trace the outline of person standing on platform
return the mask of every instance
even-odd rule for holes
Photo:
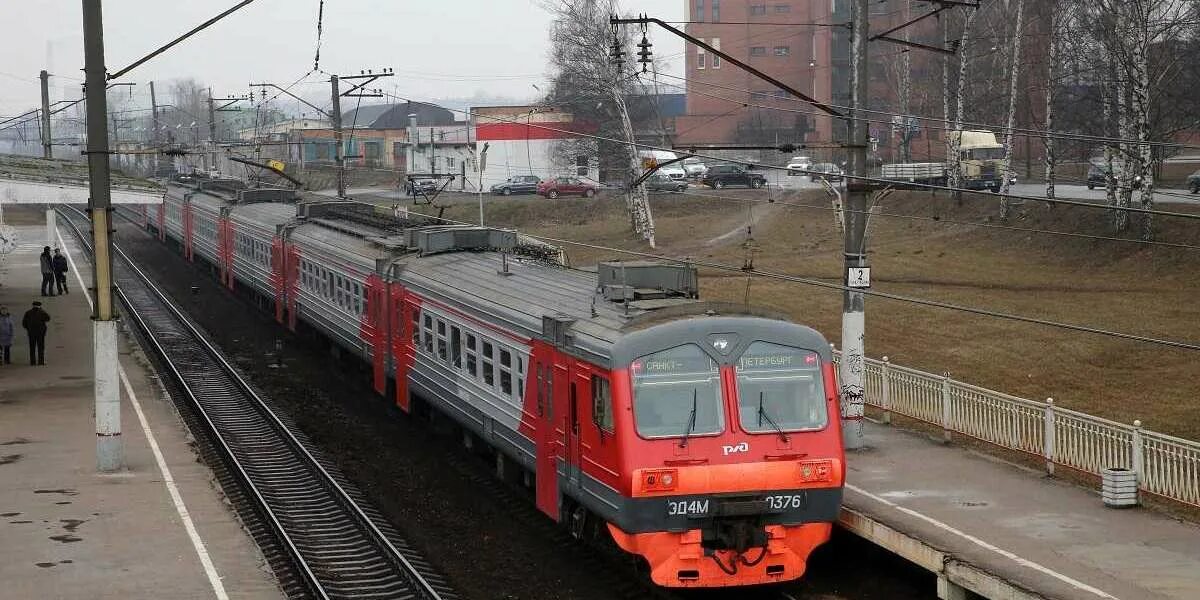
[[[47,329],[47,324],[51,319],[48,313],[41,308],[41,302],[34,301],[32,308],[24,314],[22,324],[28,335],[29,341],[30,365],[45,365],[45,340]]]
[[[67,285],[66,273],[68,272],[68,262],[65,256],[56,247],[52,261],[52,266],[58,293],[63,294],[69,293]]]
[[[12,318],[6,306],[0,306],[0,364],[11,364],[11,347],[14,336],[15,325]]]
[[[53,260],[50,253],[50,246],[45,246],[40,256],[40,266],[42,278],[41,291],[41,296],[54,296],[54,279]]]

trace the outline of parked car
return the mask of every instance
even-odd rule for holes
[[[789,161],[786,167],[788,170],[787,174],[790,176],[801,175],[803,171],[809,171],[812,165],[812,158],[805,156],[794,156]]]
[[[1194,194],[1200,192],[1200,170],[1197,170],[1188,176],[1187,181],[1187,186],[1191,193]]]
[[[407,185],[407,190],[410,195],[416,195],[422,193],[427,194],[437,192],[440,187],[438,180],[431,178],[422,178],[418,179],[410,179]]]
[[[1092,190],[1098,187],[1107,187],[1109,179],[1114,177],[1113,173],[1107,169],[1107,165],[1092,163],[1089,168],[1086,179],[1087,189]],[[1132,189],[1139,189],[1141,185],[1142,179],[1140,175],[1134,177],[1132,183]],[[1116,177],[1119,177],[1124,165],[1119,162],[1114,162],[1113,167],[1117,174]]]
[[[677,159],[678,155],[673,152],[661,150],[639,150],[638,154],[646,168],[650,168],[649,165],[651,161],[659,165]],[[668,165],[659,167],[658,171],[675,180],[682,180],[686,179],[688,175],[681,163],[675,162]]]
[[[733,165],[718,165],[709,168],[701,183],[715,189],[720,189],[732,185],[739,185],[757,189],[766,186],[766,179],[760,174],[750,172],[739,166]]]
[[[810,167],[810,180],[814,182],[821,180],[832,181],[842,181],[844,174],[842,169],[833,163],[818,163]]]
[[[686,191],[689,185],[686,182],[674,180],[667,176],[660,173],[654,173],[643,182],[648,192],[671,192],[680,193]]]
[[[505,181],[492,186],[490,190],[492,194],[506,195],[529,193],[537,193],[538,185],[541,181],[539,177],[531,175],[526,176],[514,176]]]
[[[537,193],[548,198],[557,198],[563,195],[580,195],[586,197],[591,197],[596,195],[599,186],[593,182],[585,181],[577,177],[558,177],[540,182],[537,186]]]
[[[707,173],[708,167],[702,162],[700,158],[694,157],[687,158],[682,161],[682,166],[686,173],[687,177],[697,179],[701,178]]]

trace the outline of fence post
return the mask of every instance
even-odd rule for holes
[[[1132,450],[1131,456],[1132,460],[1131,469],[1134,471],[1138,488],[1142,487],[1144,479],[1142,424],[1141,420],[1136,420],[1132,423],[1134,427],[1131,440]]]
[[[883,356],[881,370],[881,407],[883,411],[882,420],[884,424],[891,424],[891,405],[890,364],[888,356]]]
[[[1048,475],[1053,476],[1054,472],[1055,440],[1055,421],[1054,402],[1053,398],[1047,398],[1044,417],[1044,436],[1043,451],[1045,462],[1045,467]]]
[[[950,373],[945,371],[942,377],[942,421],[944,441],[951,442],[952,418],[952,413],[950,389],[949,385]]]

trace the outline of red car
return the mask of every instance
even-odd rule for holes
[[[598,188],[595,184],[584,181],[576,177],[558,177],[540,182],[537,187],[537,193],[548,198],[557,198],[562,195],[569,195],[573,194],[587,197],[591,197],[596,195]]]

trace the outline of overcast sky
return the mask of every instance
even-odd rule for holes
[[[325,3],[321,69],[338,74],[357,73],[362,69],[394,68],[396,73],[384,88],[421,99],[499,95],[524,100],[537,94],[532,85],[545,82],[549,16],[537,0],[329,0]],[[189,76],[212,86],[215,96],[245,94],[249,82],[269,81],[286,86],[313,68],[319,0],[259,0],[121,78],[138,84],[133,93],[148,104],[148,82]],[[39,104],[38,72],[45,67],[57,76],[51,100],[78,98],[83,60],[81,0],[0,0],[0,115],[14,115]],[[104,5],[107,68],[113,73],[164,43],[234,4],[235,0],[181,1],[169,0],[108,0]],[[623,0],[622,9],[672,20],[682,20],[687,0]],[[656,54],[669,61],[673,73],[682,72],[681,41],[660,31],[653,35]],[[329,86],[315,74],[294,90],[313,96]]]

